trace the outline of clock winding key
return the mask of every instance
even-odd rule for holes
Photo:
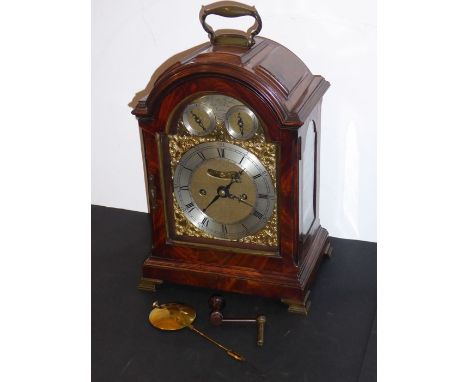
[[[214,325],[218,326],[224,323],[234,323],[238,324],[253,323],[257,325],[257,340],[256,342],[258,346],[263,346],[264,342],[264,332],[266,320],[266,315],[259,315],[255,318],[228,318],[224,317],[222,311],[226,305],[225,300],[222,296],[218,295],[212,295],[209,300],[210,316],[209,314],[210,322]]]

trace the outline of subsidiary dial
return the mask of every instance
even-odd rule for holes
[[[228,133],[235,139],[241,140],[245,140],[250,138],[256,133],[258,126],[258,120],[256,116],[253,111],[246,106],[242,105],[237,105],[229,109],[226,115],[225,123]]]
[[[204,104],[200,103],[192,103],[187,106],[184,110],[182,119],[185,127],[190,134],[198,136],[204,136],[210,133],[214,130],[216,121],[215,116],[212,109],[208,106]]]

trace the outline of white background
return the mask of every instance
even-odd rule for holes
[[[331,84],[323,102],[320,212],[322,225],[327,228],[332,236],[373,241],[377,240],[376,231],[376,0],[357,0],[285,1],[255,0],[255,5],[262,18],[263,28],[260,34],[286,46],[302,59],[313,73],[323,75]],[[129,103],[137,92],[145,88],[155,70],[172,55],[206,41],[207,37],[198,20],[199,7],[210,2],[175,0],[149,0],[131,1],[97,0],[92,2],[92,204],[147,212],[142,161],[137,121],[130,113]],[[207,20],[215,27],[247,28],[253,21],[249,17],[230,19],[211,16]]]
[[[3,304],[0,319],[0,381],[34,380],[82,382],[90,380],[91,325],[90,242],[90,119],[90,59],[90,5],[87,1],[24,0],[5,3],[0,14],[0,41],[5,54],[2,58],[0,101],[5,111],[1,113],[0,166],[2,185],[0,189],[0,298]],[[378,382],[467,381],[466,348],[468,337],[466,218],[468,211],[466,96],[468,72],[466,5],[456,0],[441,2],[395,0],[380,3],[378,10],[378,296]]]

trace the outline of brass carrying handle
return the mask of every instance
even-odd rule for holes
[[[254,6],[250,6],[233,1],[219,1],[206,6],[202,6],[199,14],[199,18],[203,28],[208,33],[211,43],[214,45],[228,45],[249,48],[255,44],[254,36],[258,35],[262,27],[262,22],[259,14]],[[255,19],[255,23],[245,32],[240,30],[224,29],[214,31],[212,27],[206,23],[206,17],[211,14],[232,18],[243,16],[251,16]]]

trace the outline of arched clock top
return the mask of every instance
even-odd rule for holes
[[[132,113],[139,118],[152,118],[161,100],[173,89],[187,81],[208,76],[215,85],[216,79],[234,83],[252,90],[261,100],[269,106],[277,120],[279,128],[298,128],[303,124],[310,113],[329,87],[329,83],[321,76],[313,75],[303,62],[287,48],[269,39],[257,37],[255,45],[251,48],[247,49],[230,46],[214,46],[208,43],[177,55],[175,62],[159,74],[155,80],[154,85],[147,97],[140,99]]]

